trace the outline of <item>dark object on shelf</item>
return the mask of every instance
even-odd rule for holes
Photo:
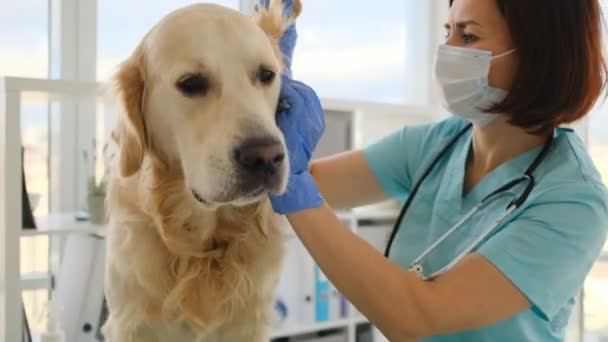
[[[96,338],[100,341],[105,341],[105,339],[102,333],[101,329],[107,320],[108,316],[109,316],[109,312],[106,299],[104,295],[104,297],[102,305],[102,309],[97,326]]]
[[[36,226],[27,190],[25,178],[23,155],[23,147],[21,152],[22,156],[21,161],[22,181],[22,227],[29,229],[36,229]],[[22,342],[32,342],[32,337],[28,319],[25,307],[22,300]]]
[[[348,340],[347,335],[345,328],[340,328],[336,329],[332,329],[325,331],[319,331],[319,332],[296,336],[289,338],[288,342],[345,342]]]
[[[369,324],[365,324],[363,325],[358,325],[356,328],[356,342],[375,342],[374,339],[372,330],[372,326]]]
[[[29,324],[25,310],[25,308],[22,301],[22,313],[23,317],[22,334],[22,342],[32,342],[32,338],[30,329]]]
[[[26,180],[24,168],[24,158],[23,147],[22,150],[21,166],[22,176],[22,227],[25,229],[36,229],[36,225],[28,193],[26,184]]]

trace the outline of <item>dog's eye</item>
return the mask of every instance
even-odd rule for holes
[[[209,88],[209,82],[207,78],[201,75],[188,75],[181,78],[176,84],[177,88],[186,96],[201,96],[206,94]]]
[[[275,72],[265,67],[260,67],[259,71],[258,72],[258,78],[263,84],[268,85],[272,83],[275,78]]]

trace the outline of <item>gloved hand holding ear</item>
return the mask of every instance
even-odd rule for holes
[[[279,196],[271,196],[271,201],[274,211],[280,214],[288,214],[307,209],[319,207],[324,203],[313,178],[308,169],[309,162],[316,147],[325,129],[324,113],[319,99],[314,90],[305,84],[291,79],[283,74],[282,79],[281,100],[287,103],[283,109],[277,114],[277,125],[284,134],[290,165],[290,174],[286,192]]]
[[[300,211],[321,206],[324,202],[318,190],[316,183],[308,170],[308,166],[313,153],[325,129],[324,115],[319,98],[312,88],[301,82],[292,79],[291,67],[297,39],[297,31],[294,23],[285,32],[280,39],[279,45],[284,57],[285,70],[281,78],[282,84],[276,120],[278,126],[284,135],[290,164],[290,171],[287,189],[283,194],[278,196],[272,195],[270,198],[274,211],[280,214],[289,214]],[[294,0],[283,0],[286,16],[291,16]],[[268,0],[263,0],[261,4],[268,6]]]

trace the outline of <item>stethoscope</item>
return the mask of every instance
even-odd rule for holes
[[[533,174],[550,150],[554,140],[554,133],[544,145],[541,151],[522,176],[515,179],[505,184],[488,195],[436,241],[425,250],[411,263],[409,270],[415,272],[422,280],[430,280],[447,271],[455,265],[475,248],[500,225],[503,221],[526,201],[535,186],[535,179]],[[431,273],[424,269],[423,262],[427,256],[437,249],[444,241],[460,228],[477,213],[486,208],[492,203],[502,198],[508,198],[509,201],[505,211],[467,246],[454,257],[450,263]],[[389,257],[392,245],[406,214],[422,184],[428,177],[438,163],[464,134],[472,128],[473,124],[469,124],[451,138],[425,169],[413,188],[400,212],[389,238],[384,256]],[[519,185],[525,185],[523,190],[519,195],[510,191]]]

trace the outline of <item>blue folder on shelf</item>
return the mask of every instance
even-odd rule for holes
[[[330,282],[317,265],[315,264],[315,269],[314,273],[315,281],[315,322],[322,322],[330,320],[330,311],[332,291]]]

